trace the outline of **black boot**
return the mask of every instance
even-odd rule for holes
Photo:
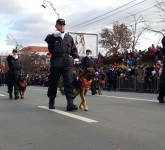
[[[49,98],[49,109],[55,109],[55,105],[54,104],[55,98]]]
[[[13,97],[11,93],[9,95],[9,99],[13,99]]]
[[[157,98],[159,101],[159,103],[165,103],[163,96],[160,96],[160,94]]]
[[[19,93],[18,89],[16,89],[14,90],[15,100],[18,100],[19,98]]]
[[[19,98],[19,96],[17,94],[15,97],[15,100],[18,100]]]
[[[69,111],[74,111],[78,109],[77,105],[75,105],[73,104],[73,100],[67,100],[67,106],[66,110]]]

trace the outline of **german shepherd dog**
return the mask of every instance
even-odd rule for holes
[[[75,73],[73,73],[73,85],[74,87],[73,92],[75,95],[75,97],[79,95],[80,95],[81,99],[81,101],[79,107],[81,109],[85,111],[88,111],[88,108],[85,97],[90,86],[92,82],[95,75],[95,71],[93,67],[91,68],[83,68],[85,69],[80,68],[76,68]],[[61,86],[59,87],[60,89],[60,93],[61,91],[62,95],[65,95],[64,90],[65,89]]]
[[[20,74],[18,78],[18,81],[19,93],[22,100],[24,98],[24,94],[26,90],[27,84],[26,80],[24,75]]]

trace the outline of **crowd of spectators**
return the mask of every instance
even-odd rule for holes
[[[122,90],[126,89],[131,90],[139,90],[143,91],[145,90],[155,92],[158,90],[159,78],[161,71],[162,65],[161,61],[162,57],[161,47],[152,45],[152,46],[147,49],[148,50],[140,51],[142,50],[136,51],[138,50],[128,52],[128,51],[121,53],[118,52],[113,54],[111,57],[118,57],[122,58],[122,62],[120,63],[115,63],[104,69],[104,71],[106,75],[107,85],[105,85],[105,89],[112,90],[112,88],[115,92],[117,88]]]
[[[30,85],[35,85],[44,86],[48,86],[48,78],[49,74],[48,67],[46,66],[39,66],[41,67],[37,69],[34,73],[35,74],[28,74],[27,77],[27,84]]]
[[[0,85],[4,85],[5,83],[5,79],[6,81],[5,77],[5,73],[2,68],[1,70],[0,68]]]

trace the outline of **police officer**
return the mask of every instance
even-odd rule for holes
[[[87,68],[92,67],[95,69],[96,75],[98,73],[97,70],[97,66],[95,62],[90,56],[92,52],[90,49],[87,49],[86,52],[86,56],[83,58],[82,58],[81,62],[82,68]],[[96,81],[94,80],[91,85],[91,91],[92,95],[95,95],[97,93],[96,90]]]
[[[12,99],[13,97],[12,92],[13,94],[13,86],[14,88],[14,93],[15,99],[16,101],[19,97],[19,92],[18,81],[18,77],[21,71],[21,64],[18,58],[17,50],[15,48],[12,52],[12,54],[8,55],[7,60],[9,69],[7,75],[7,79],[8,77],[7,82],[8,88],[9,98]]]
[[[85,68],[94,67],[95,71],[97,71],[97,67],[95,62],[90,56],[92,52],[90,49],[87,49],[86,52],[86,56],[82,58],[81,63],[82,67]]]
[[[157,98],[159,101],[159,103],[165,103],[164,99],[165,91],[165,57],[164,59],[165,55],[165,35],[162,39],[162,42],[161,40],[163,47],[162,51],[163,59],[163,64],[162,73],[160,77],[159,93],[158,97]]]
[[[74,101],[75,96],[73,93],[72,79],[73,77],[73,58],[79,58],[78,54],[77,49],[75,46],[73,39],[69,34],[65,32],[65,20],[63,19],[58,19],[55,26],[57,30],[55,33],[47,35],[46,39],[44,40],[47,42],[49,51],[52,55],[50,61],[50,71],[49,80],[48,91],[47,95],[49,98],[49,109],[55,109],[55,100],[57,92],[58,81],[59,81],[61,75],[63,76],[64,84],[64,90],[66,97],[67,101],[67,105],[66,110],[69,111],[73,111],[78,109],[78,107],[77,106],[73,104],[73,99]]]

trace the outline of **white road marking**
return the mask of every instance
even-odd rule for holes
[[[36,91],[34,90],[39,91],[47,92],[48,90],[41,89],[33,88],[28,88],[29,90],[33,90]],[[57,93],[60,93],[59,89],[58,91],[57,89]]]
[[[7,95],[0,94],[0,96],[5,96]]]
[[[133,100],[140,101],[144,101],[157,102],[156,100],[144,99],[135,98],[127,97],[120,97],[114,96],[100,95],[95,95],[97,96],[104,97],[113,98],[120,99]]]
[[[43,89],[31,88],[30,87],[28,88],[27,89],[39,91],[44,91],[44,92],[48,91]]]
[[[39,106],[37,107],[41,108],[51,111],[56,112],[56,113],[64,115],[72,118],[80,120],[86,122],[90,123],[94,123],[98,122],[98,121],[84,117],[70,113],[56,109],[48,109],[48,107],[46,106]]]
[[[113,98],[120,99],[131,100],[142,101],[146,101],[149,102],[147,101],[152,102],[157,102],[156,98],[155,100],[149,99],[133,98],[129,97],[123,97],[115,96],[101,95],[95,95],[93,96],[97,96],[100,97],[98,96],[102,97]],[[28,89],[35,90],[47,91],[48,90],[38,89],[32,89],[30,88]],[[57,92],[59,92],[58,90]]]

